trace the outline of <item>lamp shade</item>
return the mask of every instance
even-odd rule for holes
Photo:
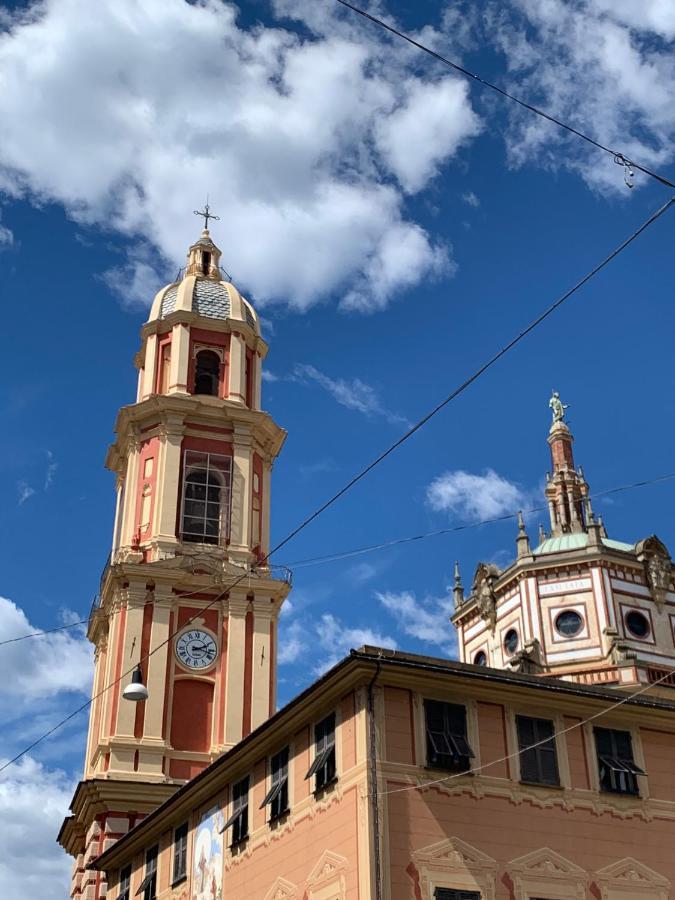
[[[124,699],[136,702],[146,700],[149,696],[147,687],[143,683],[140,665],[138,665],[132,674],[131,682],[124,688],[122,695]]]

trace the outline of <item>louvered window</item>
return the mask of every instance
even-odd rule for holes
[[[601,791],[639,795],[637,776],[646,774],[634,761],[630,732],[596,727],[594,731]]]
[[[131,870],[132,872],[131,865],[127,865],[120,872],[119,893],[116,900],[130,900]]]
[[[521,781],[527,782],[554,785],[560,784],[553,721],[546,719],[518,716],[516,720],[520,755]]]
[[[315,777],[315,791],[321,790],[334,780],[336,775],[335,738],[335,716],[333,712],[315,726],[315,755],[314,760],[305,778]]]
[[[239,844],[248,837],[248,812],[249,778],[247,777],[232,786],[232,805],[231,814],[229,818],[222,827],[222,831],[232,828],[231,846],[233,847]]]
[[[481,900],[481,893],[476,891],[470,891],[454,889],[440,888],[435,888],[434,900]]]
[[[174,838],[173,877],[174,884],[186,878],[187,874],[187,849],[188,827],[187,822],[175,829]]]
[[[145,867],[145,875],[136,893],[136,896],[143,895],[143,900],[155,900],[156,896],[158,846],[156,845],[146,852]]]
[[[426,737],[427,749],[427,761],[430,766],[456,771],[465,771],[470,768],[470,760],[474,757],[474,753],[467,740],[466,708],[461,705],[429,700],[425,700]]]
[[[277,819],[288,810],[288,771],[289,751],[287,747],[271,758],[271,786],[260,807],[261,809],[268,805],[270,806],[270,821]]]

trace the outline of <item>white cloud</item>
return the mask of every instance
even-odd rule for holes
[[[294,369],[293,379],[303,382],[309,381],[317,384],[328,393],[341,405],[359,412],[368,417],[380,417],[392,424],[398,424],[406,426],[410,424],[404,416],[389,410],[383,405],[374,387],[357,378],[347,380],[342,378],[334,379],[309,364],[297,364]]]
[[[21,480],[17,482],[18,500],[18,505],[22,505],[32,496],[37,492],[26,482]]]
[[[53,482],[54,476],[58,467],[58,463],[55,459],[52,451],[46,449],[47,463],[47,467],[45,475],[44,488],[45,491],[49,489]]]
[[[4,247],[8,247],[14,244],[14,236],[12,231],[7,227],[1,224],[0,225],[0,248]]]
[[[453,601],[449,594],[441,598],[426,598],[421,602],[412,591],[388,592],[376,592],[376,597],[393,617],[404,633],[421,641],[443,647],[447,653],[456,652],[456,639],[454,626],[449,622],[449,617],[453,611]]]
[[[24,702],[51,697],[65,691],[89,694],[93,671],[93,651],[81,628],[55,632],[26,640],[6,644],[0,650],[0,706],[5,707],[8,703],[15,704],[18,699]],[[32,625],[23,611],[10,600],[0,597],[0,641],[6,640],[41,631]]]
[[[461,470],[449,471],[435,478],[427,487],[426,496],[427,503],[433,510],[446,512],[450,514],[458,514],[464,518],[481,520],[515,512],[526,503],[527,495],[518,486],[499,475],[493,469],[488,469],[481,475],[469,473]]]
[[[272,383],[276,382],[280,380],[280,376],[275,374],[271,371],[267,369],[263,369],[262,374],[262,380],[268,383]]]
[[[480,204],[480,200],[476,194],[472,191],[467,191],[462,196],[463,201],[472,207],[477,208]]]
[[[333,614],[324,614],[315,626],[317,639],[324,652],[321,659],[315,667],[315,674],[321,674],[337,663],[342,658],[348,654],[351,649],[357,649],[364,645],[393,649],[397,649],[397,642],[393,637],[381,633],[369,627],[345,627]]]
[[[67,900],[72,861],[54,841],[67,810],[77,781],[58,770],[50,770],[30,757],[24,757],[21,761],[4,772],[0,781],[0,832],[2,836],[2,852],[0,856],[0,895],[7,900],[31,896],[40,897],[46,900]]]
[[[223,263],[260,305],[281,301],[300,311],[341,290],[345,309],[382,309],[394,296],[429,275],[452,271],[448,248],[436,244],[405,209],[405,193],[420,191],[480,128],[464,84],[453,77],[410,77],[408,52],[395,51],[378,31],[348,20],[334,2],[274,4],[301,22],[300,31],[260,26],[238,27],[235,6],[218,0],[189,3],[184,0],[98,0],[53,0],[15,13],[0,45],[0,118],[4,124],[0,156],[0,190],[11,196],[61,203],[75,220],[137,239],[127,261],[107,274],[106,280],[127,302],[150,301],[158,280],[172,276],[198,229],[192,211],[207,193],[224,220],[214,232],[224,249]],[[35,139],[34,122],[40,122],[40,140]]]
[[[404,85],[404,101],[385,118],[378,121],[375,131],[377,144],[383,156],[405,190],[410,193],[417,193],[438,172],[440,165],[456,153],[461,145],[481,130],[480,121],[471,108],[468,97],[468,84],[457,80],[444,79],[432,85],[417,78],[410,78]],[[425,141],[418,140],[420,127],[425,135]]]
[[[670,0],[647,0],[638,4],[628,0],[589,0],[573,4],[563,0],[512,0],[511,5],[493,3],[486,9],[485,26],[505,54],[512,78],[508,88],[606,145],[653,168],[673,161],[675,130],[675,57],[667,43],[675,33],[675,8]],[[551,168],[562,166],[575,170],[594,188],[621,192],[627,196],[621,171],[608,156],[566,134],[550,123],[509,105],[511,127],[507,142],[510,160],[515,166],[534,161]]]

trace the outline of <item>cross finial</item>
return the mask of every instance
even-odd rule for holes
[[[204,229],[208,231],[208,223],[210,218],[216,221],[220,220],[220,217],[214,214],[210,213],[210,208],[207,197],[207,201],[205,204],[204,210],[201,211],[195,210],[192,212],[196,215],[204,217],[205,222],[204,225]]]

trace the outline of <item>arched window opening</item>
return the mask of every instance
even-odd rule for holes
[[[184,465],[183,490],[181,520],[181,537],[184,541],[213,544],[223,544],[229,536],[232,462],[231,457],[193,451],[186,451]]]
[[[221,362],[218,354],[213,351],[208,350],[204,350],[197,353],[196,357],[195,376],[194,393],[205,395],[218,396],[220,369]]]
[[[202,251],[201,256],[202,268],[202,272],[206,275],[208,275],[210,270],[211,264],[211,260],[212,256],[211,252]]]

